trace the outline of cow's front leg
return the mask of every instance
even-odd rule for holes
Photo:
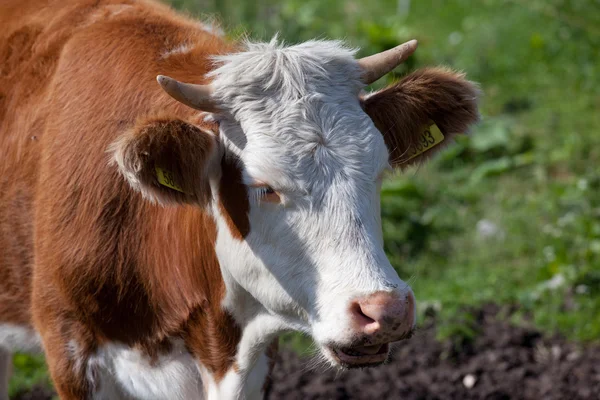
[[[202,307],[196,308],[190,315],[183,328],[182,335],[186,347],[196,361],[202,380],[206,400],[220,400],[239,399],[238,395],[223,392],[222,388],[224,379],[237,371],[238,367],[235,363],[237,349],[241,336],[241,329],[230,314],[220,308],[218,304],[207,304]]]
[[[76,313],[65,310],[61,302],[56,301],[57,296],[50,296],[43,290],[33,290],[32,305],[34,324],[41,337],[47,364],[56,390],[61,400],[80,400],[93,398],[93,384],[87,376],[86,371],[89,359],[93,351],[93,337],[87,328],[75,318]]]
[[[277,351],[278,335],[284,328],[278,319],[268,314],[259,314],[253,318],[244,326],[241,337],[237,346],[232,366],[222,378],[209,387],[214,391],[207,390],[208,399],[235,399],[256,400],[264,398],[266,389],[268,390],[270,373],[273,367]]]
[[[259,399],[263,398],[263,389],[269,370],[269,361],[265,351],[274,338],[273,324],[266,319],[258,317],[254,318],[248,323],[242,326],[236,322],[230,314],[220,309],[213,310],[199,309],[192,314],[186,324],[183,335],[187,349],[191,352],[197,363],[201,374],[207,400]]]
[[[204,387],[204,392],[207,400],[259,400],[264,398],[265,393],[264,391],[269,362],[265,355],[262,353],[258,360],[250,370],[242,370],[235,364],[221,377],[216,376],[203,365],[199,362],[199,369],[201,373]]]
[[[93,394],[93,388],[86,376],[86,369],[88,357],[78,348],[79,344],[73,339],[69,339],[61,334],[61,329],[66,328],[64,326],[50,327],[42,334],[42,340],[45,352],[46,360],[55,388],[58,393],[61,400],[71,400],[91,399]]]
[[[213,382],[212,386],[207,387],[207,397],[209,400],[218,399],[230,399],[259,400],[264,398],[264,392],[266,380],[269,370],[269,361],[265,353],[260,353],[256,361],[250,368],[240,369],[237,363],[226,374],[220,382]]]

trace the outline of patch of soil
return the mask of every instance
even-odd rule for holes
[[[581,348],[558,337],[544,338],[535,330],[511,325],[503,318],[495,318],[501,309],[495,306],[487,306],[473,313],[475,320],[472,326],[478,333],[473,340],[460,343],[449,341],[442,343],[435,340],[435,326],[433,318],[409,340],[399,343],[388,364],[374,369],[352,370],[341,374],[333,370],[307,371],[308,360],[299,358],[291,351],[281,350],[273,375],[273,382],[268,399],[302,400],[317,399],[364,399],[373,400],[396,399],[485,399],[489,400],[512,399],[558,400],[577,399],[600,399],[600,346],[590,346]]]
[[[389,363],[376,369],[354,370],[342,373],[332,370],[308,370],[309,360],[300,358],[290,350],[281,349],[273,374],[273,383],[267,396],[268,400],[353,399],[383,400],[392,399],[484,399],[488,400],[521,399],[547,400],[600,399],[600,346],[579,347],[559,337],[545,338],[538,332],[532,329],[510,325],[505,318],[496,318],[501,309],[495,306],[487,306],[474,312],[474,320],[470,327],[478,332],[473,340],[439,342],[435,340],[435,322],[433,317],[411,339],[398,344]],[[14,400],[51,400],[52,392],[42,388],[37,388],[30,392],[18,394]]]

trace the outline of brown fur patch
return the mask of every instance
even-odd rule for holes
[[[241,338],[241,331],[230,314],[224,310],[220,310],[211,313],[202,308],[197,308],[189,317],[184,328],[184,337],[187,346],[191,353],[213,374],[213,377],[217,383],[224,377],[228,370],[234,366],[234,357],[236,353],[237,346]]]
[[[479,117],[477,103],[479,91],[476,85],[466,80],[463,75],[444,68],[429,68],[417,71],[405,77],[400,81],[363,99],[363,107],[382,134],[390,152],[390,161],[392,166],[401,168],[424,161],[449,143],[456,134],[466,133],[471,125],[478,121]],[[418,145],[423,128],[430,121],[435,122],[446,138],[441,144],[406,162],[410,149]]]
[[[237,160],[230,157],[224,157],[222,164],[222,182],[219,195],[220,201],[220,209],[225,218],[233,237],[241,240],[246,237],[250,230],[250,225],[248,217],[249,205],[247,189],[242,180],[241,171],[237,165]]]

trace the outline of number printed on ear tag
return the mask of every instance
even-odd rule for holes
[[[406,162],[419,155],[429,150],[440,143],[444,140],[444,136],[435,123],[424,129],[419,138],[416,144],[411,147],[408,151],[410,155],[405,162]]]
[[[162,185],[183,193],[185,193],[181,187],[175,179],[174,174],[170,171],[161,168],[155,165],[155,169],[158,181]]]

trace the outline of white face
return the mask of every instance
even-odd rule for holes
[[[225,57],[223,66],[214,73],[215,96],[226,111],[220,117],[221,137],[227,152],[239,159],[244,183],[248,186],[250,232],[244,239],[238,239],[220,225],[216,249],[225,272],[269,311],[279,316],[287,327],[309,333],[322,348],[325,356],[333,363],[350,367],[376,364],[386,360],[389,342],[406,337],[414,326],[414,300],[410,287],[398,277],[384,253],[380,217],[380,188],[384,173],[389,169],[388,152],[382,136],[360,105],[359,93],[363,86],[353,53],[336,42],[308,42],[297,46],[282,48],[275,44],[250,44],[247,52]]]

